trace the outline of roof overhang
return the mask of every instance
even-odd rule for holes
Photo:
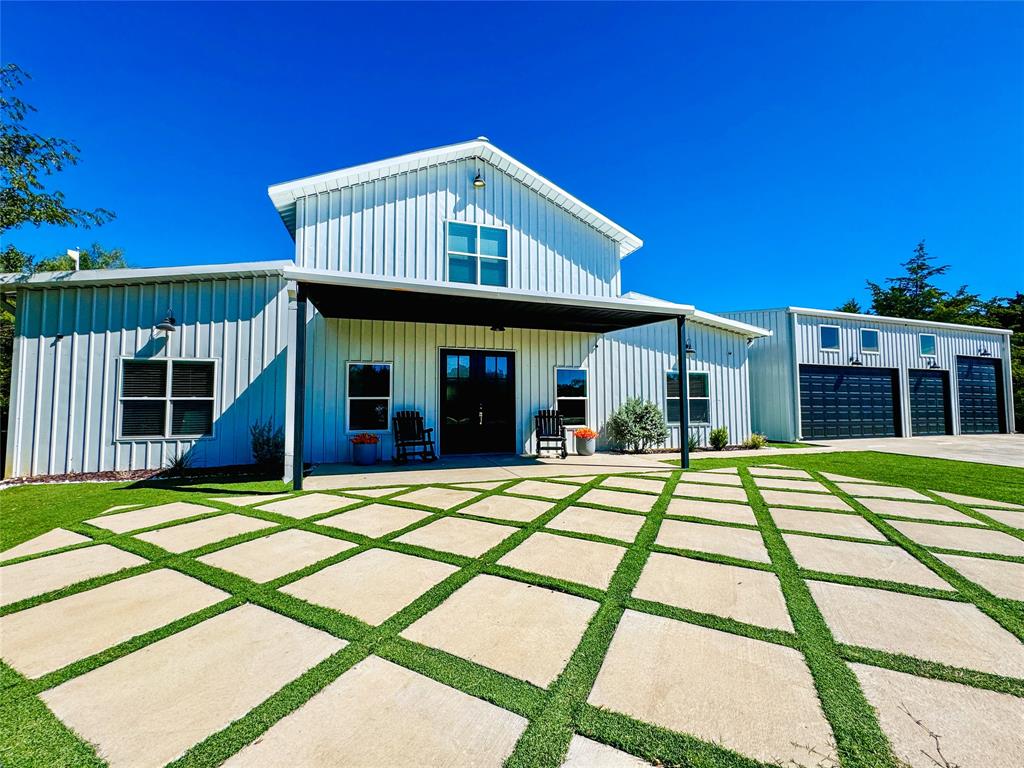
[[[1009,335],[1014,334],[1011,330],[981,326],[940,322],[866,314],[849,313],[833,310],[825,310],[791,306],[785,308],[790,314],[799,315],[816,316],[835,319],[858,320],[865,322],[889,324],[963,331]]]
[[[577,198],[493,145],[483,137],[474,140],[421,151],[273,185],[268,188],[268,193],[290,233],[295,234],[295,204],[298,199],[396,175],[400,173],[426,168],[468,158],[477,158],[518,181],[618,243],[620,259],[641,247],[643,242],[639,237],[612,221]]]
[[[521,328],[603,333],[694,315],[695,307],[664,302],[646,302],[617,297],[593,297],[518,291],[494,287],[461,285],[431,281],[407,281],[293,267],[285,269],[284,277],[297,282],[319,311],[327,317],[486,326],[504,328]]]
[[[0,273],[0,291],[9,292],[19,289],[75,288],[80,287],[139,284],[250,277],[281,276],[284,269],[292,265],[292,261],[268,261],[264,262],[236,263],[156,268],[136,268],[70,271],[60,272],[41,272],[28,275],[17,273]]]

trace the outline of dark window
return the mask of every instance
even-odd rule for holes
[[[556,373],[556,408],[563,417],[565,426],[582,426],[587,424],[587,371],[583,369],[567,368],[557,368]]]
[[[124,401],[122,405],[122,426],[121,433],[123,437],[163,437],[165,428],[166,400],[160,400],[134,400]]]
[[[710,423],[710,408],[709,375],[704,372],[689,372],[688,377],[688,390],[689,420],[691,424],[703,424]],[[681,415],[679,375],[677,371],[667,371],[666,376],[666,420],[670,423],[676,424],[680,423]]]
[[[348,369],[348,430],[353,431],[384,431],[389,430],[391,398],[391,363],[350,363]]]
[[[838,350],[840,347],[840,339],[839,328],[836,326],[830,326],[824,325],[819,327],[820,341],[820,347],[824,350]]]
[[[212,434],[215,390],[215,364],[211,361],[161,360],[123,360],[122,367],[121,404],[122,408],[121,436],[154,438],[177,437],[198,437]],[[170,379],[170,390],[168,393],[168,374]],[[170,420],[168,424],[168,407],[170,411]]]
[[[167,361],[146,361],[124,360],[122,373],[123,379],[121,396],[125,398],[134,397],[165,397],[166,393],[167,371]]]

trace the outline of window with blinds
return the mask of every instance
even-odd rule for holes
[[[215,363],[211,361],[179,360],[123,360],[121,371],[121,423],[120,434],[122,438],[195,438],[212,435],[215,392]]]

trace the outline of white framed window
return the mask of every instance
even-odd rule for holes
[[[586,425],[588,416],[588,373],[586,369],[579,368],[557,367],[555,371],[556,408],[563,417],[564,423],[567,427],[576,427]]]
[[[702,425],[710,423],[710,403],[709,374],[705,372],[688,372],[688,389],[689,421],[691,425]],[[680,423],[681,415],[680,410],[681,404],[680,397],[679,372],[671,370],[666,372],[666,421],[672,424]]]
[[[860,331],[861,352],[865,354],[878,354],[880,351],[880,335],[877,329],[862,328]]]
[[[346,416],[347,432],[385,432],[390,430],[392,394],[392,362],[347,362]]]
[[[819,325],[819,345],[821,350],[836,351],[840,350],[840,327],[832,325]]]
[[[154,439],[199,438],[213,435],[216,383],[216,361],[189,359],[139,359],[123,358],[121,362],[119,395],[120,407],[120,423],[118,432],[120,439]]]
[[[449,221],[446,225],[447,281],[453,282],[507,287],[509,277],[508,230],[502,227],[489,226]]]
[[[924,357],[936,357],[936,336],[933,334],[925,334],[919,334],[919,347],[920,355]]]

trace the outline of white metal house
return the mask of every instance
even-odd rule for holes
[[[619,261],[642,246],[640,239],[481,138],[270,187],[270,197],[295,240],[294,260],[270,263],[7,276],[4,293],[16,293],[17,316],[6,476],[160,467],[172,456],[189,449],[198,464],[223,465],[249,462],[249,425],[269,418],[285,426],[288,470],[309,462],[346,462],[353,433],[380,433],[382,459],[391,457],[391,415],[398,410],[419,410],[435,431],[441,453],[534,452],[533,417],[539,409],[558,408],[569,424],[603,429],[610,413],[631,395],[661,404],[672,427],[670,445],[680,447],[687,422],[703,441],[709,428],[726,425],[734,442],[749,437],[748,345],[769,333],[758,326],[621,290]]]
[[[752,420],[754,430],[777,440],[904,436],[1011,432],[1014,422],[1010,366],[1010,331],[998,329],[792,307],[725,313],[729,317],[772,330],[773,336],[757,342],[750,355]]]

